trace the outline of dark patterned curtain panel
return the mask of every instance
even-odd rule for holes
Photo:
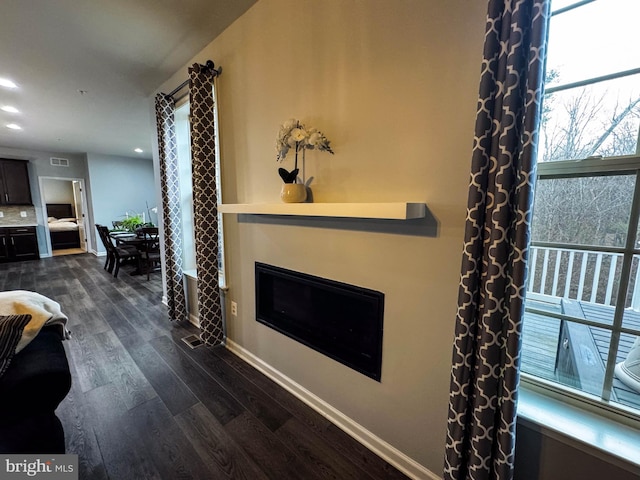
[[[519,379],[521,332],[535,170],[536,146],[541,107],[549,0],[490,0],[489,4],[475,133],[458,309],[455,332],[444,475],[445,479],[511,479],[513,475],[517,394]]]
[[[187,317],[187,313],[183,280],[181,215],[179,193],[178,160],[174,116],[175,106],[173,98],[159,93],[155,99],[155,104],[158,140],[161,184],[162,204],[164,224],[164,246],[166,273],[166,281],[168,312],[171,320],[182,320]]]
[[[197,273],[198,277],[197,284],[198,307],[202,340],[209,346],[218,345],[224,341],[224,328],[219,291],[218,266],[218,223],[215,152],[215,124],[213,94],[213,82],[215,71],[199,64],[195,64],[189,68],[190,90],[192,168],[193,172],[193,195]]]

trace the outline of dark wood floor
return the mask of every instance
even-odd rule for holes
[[[58,301],[70,319],[69,326],[73,336],[65,345],[73,376],[72,390],[57,411],[65,429],[68,453],[78,454],[81,480],[98,479],[129,480],[148,479],[392,479],[407,478],[276,384],[222,347],[190,349],[180,338],[196,331],[192,326],[169,323],[161,298],[162,291],[158,274],[151,281],[122,272],[116,280],[101,268],[104,260],[86,254],[50,258],[37,261],[0,265],[0,290],[24,289],[35,291]]]

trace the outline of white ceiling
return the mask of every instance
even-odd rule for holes
[[[148,96],[252,5],[257,0],[0,0],[0,76],[13,80],[20,88],[12,90],[0,87],[0,105],[13,105],[21,111],[20,115],[0,111],[0,146],[66,153],[98,153],[131,157],[140,156],[151,159],[152,136],[155,130]],[[18,123],[24,130],[16,131],[6,128],[6,123]],[[133,152],[137,146],[145,152],[140,155]]]

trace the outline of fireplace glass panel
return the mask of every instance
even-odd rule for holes
[[[256,320],[380,382],[381,374],[384,293],[256,262]]]

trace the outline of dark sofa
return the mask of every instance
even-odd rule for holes
[[[26,454],[65,453],[64,431],[60,422],[55,413],[56,408],[69,392],[71,385],[71,376],[69,366],[63,345],[59,326],[51,326],[43,328],[33,340],[13,358],[5,373],[0,378],[0,453],[21,453]]]

